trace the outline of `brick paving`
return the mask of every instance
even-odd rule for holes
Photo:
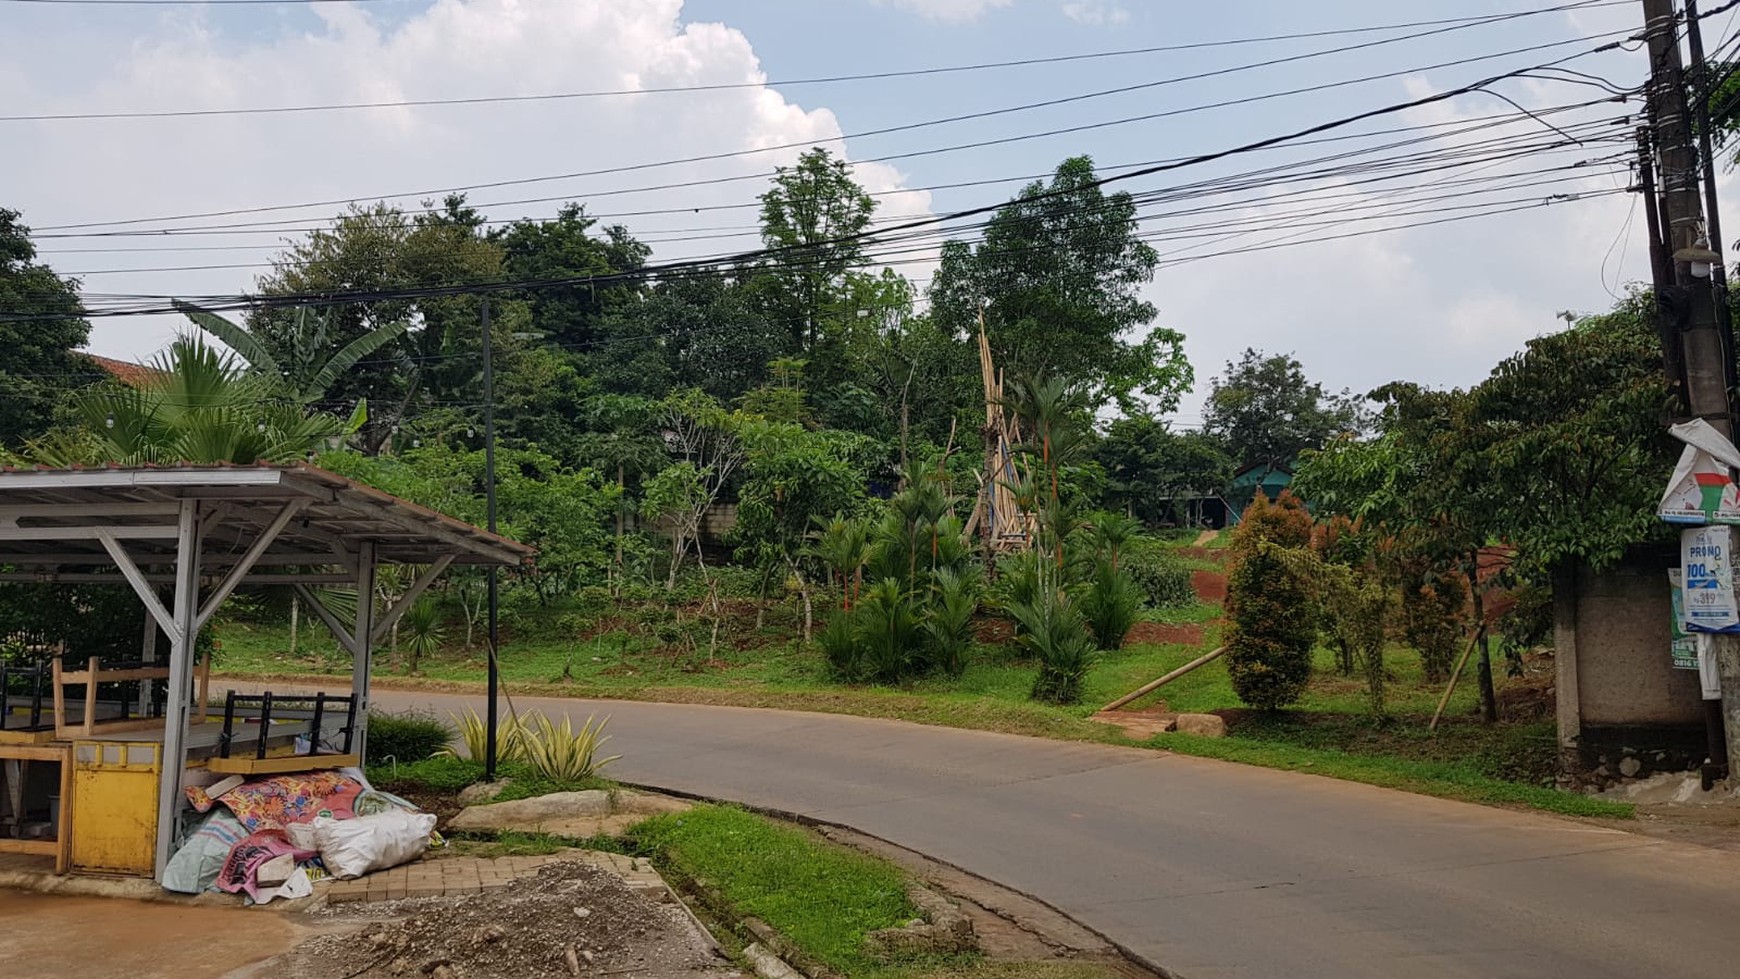
[[[660,898],[669,893],[662,880],[646,859],[596,851],[572,849],[545,855],[490,858],[466,857],[433,857],[359,878],[325,883],[328,904],[387,901],[414,898],[472,895],[504,888],[517,877],[533,874],[546,863],[581,860],[620,875],[632,889],[653,891]]]

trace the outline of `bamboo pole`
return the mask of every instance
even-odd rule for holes
[[[1455,666],[1446,688],[1439,702],[1428,727],[1429,731],[1435,731],[1450,698],[1458,682],[1459,678],[1480,638],[1486,632],[1486,628],[1483,624],[1470,640],[1464,652]]]
[[[1101,713],[1116,710],[1174,680],[1185,675],[1225,654],[1227,647],[1222,646],[1174,670],[1101,708]]]

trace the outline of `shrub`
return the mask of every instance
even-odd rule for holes
[[[371,760],[385,761],[389,757],[402,764],[428,759],[446,746],[452,734],[448,726],[427,712],[411,711],[396,714],[372,711],[368,715],[366,742],[368,755]]]
[[[1230,542],[1236,561],[1229,575],[1227,611],[1230,622],[1226,635],[1228,672],[1235,691],[1243,703],[1262,710],[1274,710],[1295,702],[1303,693],[1310,676],[1312,650],[1317,634],[1317,613],[1309,584],[1291,568],[1284,551],[1309,548],[1313,521],[1297,499],[1284,492],[1274,505],[1259,497],[1248,510]]]
[[[1191,579],[1191,571],[1155,538],[1138,538],[1125,546],[1121,566],[1141,592],[1147,605],[1156,608],[1175,607],[1193,604],[1197,598]]]
[[[1031,695],[1035,699],[1061,704],[1071,704],[1080,701],[1081,684],[1096,657],[1094,640],[1073,601],[1064,592],[1047,592],[1034,602],[1012,604],[1009,609],[1023,628],[1018,641],[1038,659],[1040,666]]]
[[[925,636],[927,665],[950,676],[958,676],[965,670],[967,654],[973,643],[972,619],[978,607],[977,582],[970,576],[964,576],[944,567],[933,573],[934,587],[921,625]]]
[[[590,715],[576,732],[570,718],[565,714],[559,727],[544,715],[532,713],[522,741],[522,757],[529,769],[538,777],[557,784],[571,784],[596,777],[601,769],[621,756],[598,757],[599,752],[611,736],[603,734],[610,717],[599,720]]]
[[[831,616],[825,625],[816,635],[816,639],[835,676],[845,680],[855,680],[862,674],[857,640],[855,615],[850,611],[838,611]]]
[[[860,678],[876,682],[896,682],[906,674],[913,662],[920,638],[918,613],[896,579],[882,579],[866,589],[861,602],[851,614],[854,624],[854,639],[858,648]]]
[[[385,791],[403,794],[408,791],[422,791],[446,794],[453,794],[483,778],[484,769],[481,763],[453,757],[435,757],[405,764],[381,765],[369,764],[367,773],[371,783],[376,787]]]
[[[1121,648],[1127,635],[1134,624],[1144,596],[1129,576],[1106,561],[1101,561],[1096,568],[1094,578],[1082,595],[1081,609],[1095,636],[1099,650],[1113,650]]]
[[[525,714],[509,714],[498,717],[497,732],[497,762],[512,761],[523,756],[530,718]],[[468,708],[465,715],[452,715],[459,741],[464,746],[466,757],[480,761],[485,758],[487,751],[487,721],[472,708]],[[456,749],[450,746],[439,750],[442,757],[461,757]]]

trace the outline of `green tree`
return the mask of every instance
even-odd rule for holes
[[[1308,380],[1299,361],[1289,354],[1268,355],[1248,347],[1237,363],[1229,362],[1223,375],[1214,378],[1204,412],[1204,432],[1220,441],[1241,467],[1257,464],[1290,464],[1304,450],[1317,448],[1339,433],[1362,430],[1365,423],[1359,400],[1346,390],[1337,395],[1326,392],[1320,383]]]
[[[760,196],[763,245],[775,251],[756,279],[773,317],[790,331],[792,350],[807,350],[821,338],[823,323],[840,298],[849,273],[865,261],[861,235],[870,222],[877,203],[853,180],[848,162],[832,156],[825,148],[817,147],[802,154],[794,167],[779,166],[770,189]]]
[[[44,434],[55,417],[55,408],[67,390],[100,381],[105,375],[88,360],[73,352],[88,340],[90,326],[79,313],[78,280],[59,277],[47,265],[36,262],[36,250],[18,212],[0,208],[0,310],[42,318],[0,320],[0,437],[0,449]]]
[[[602,238],[593,234],[598,221],[585,215],[582,204],[566,203],[552,220],[521,219],[487,235],[487,240],[501,249],[504,276],[515,281],[549,281],[590,276],[609,276],[641,270],[652,250],[632,237],[623,225],[605,227]],[[533,327],[552,343],[563,346],[593,343],[601,338],[601,321],[613,310],[633,300],[640,288],[632,279],[599,285],[585,284],[527,291],[525,298]]]
[[[942,329],[954,336],[974,336],[981,309],[997,365],[1011,373],[1047,374],[1084,388],[1096,407],[1114,400],[1128,412],[1172,410],[1194,379],[1178,331],[1150,327],[1158,312],[1139,292],[1151,280],[1158,260],[1154,249],[1138,238],[1134,199],[1126,192],[1105,195],[1088,156],[1063,161],[1049,184],[1034,182],[994,214],[978,246],[956,241],[947,242],[931,292],[933,313]]]

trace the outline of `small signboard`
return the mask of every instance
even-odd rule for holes
[[[1707,526],[1687,529],[1681,533],[1681,562],[1684,626],[1687,632],[1740,632],[1740,604],[1737,600],[1733,579],[1733,528],[1728,526]]]
[[[1668,571],[1671,589],[1672,614],[1670,625],[1671,640],[1670,645],[1672,665],[1675,669],[1695,670],[1699,669],[1698,650],[1698,637],[1685,631],[1684,620],[1683,586],[1681,571],[1676,568]]]

